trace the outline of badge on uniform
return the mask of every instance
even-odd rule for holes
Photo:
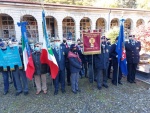
[[[63,55],[65,55],[65,52],[63,52]]]
[[[107,48],[106,50],[107,54],[109,51]]]
[[[136,47],[137,51],[139,48],[140,47]]]

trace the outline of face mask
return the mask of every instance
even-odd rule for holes
[[[71,42],[67,42],[68,46],[71,47],[69,46],[73,43]]]
[[[34,51],[35,50],[37,52],[41,51],[40,50],[40,47],[35,47]]]
[[[110,45],[110,42],[107,42],[108,45]]]
[[[103,41],[102,44],[106,44],[106,41]]]
[[[66,43],[66,40],[63,40],[63,43]]]
[[[18,44],[12,44],[13,47],[16,46],[18,47]]]
[[[56,44],[55,42],[55,47],[59,47],[60,45],[60,43],[58,41]]]

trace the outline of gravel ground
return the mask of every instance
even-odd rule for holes
[[[80,79],[79,83],[80,85],[81,93],[75,94],[71,93],[71,89],[68,85],[66,88],[66,92],[67,93],[63,94],[59,90],[59,94],[55,96],[53,95],[54,89],[52,85],[50,85],[50,80],[48,80],[48,94],[44,95],[42,92],[40,95],[35,95],[36,90],[33,86],[31,81],[29,81],[29,95],[25,96],[22,94],[18,96],[14,96],[15,92],[15,90],[12,83],[10,86],[10,89],[8,94],[7,95],[3,95],[3,83],[1,75],[0,77],[0,113],[150,113],[150,85],[147,84],[139,81],[138,80],[136,84],[133,84],[127,83],[125,78],[123,78],[122,83],[123,81],[123,85],[115,86],[111,84],[110,80],[108,80],[109,89],[103,88],[101,89],[103,90],[97,90],[96,85],[96,83],[92,84],[89,84],[88,80],[89,79],[85,78]]]

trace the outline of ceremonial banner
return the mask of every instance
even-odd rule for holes
[[[7,67],[10,67],[10,70],[14,70],[16,68],[14,66],[16,65],[17,66],[21,69],[22,68],[22,64],[20,56],[19,51],[17,46],[13,47],[9,47],[9,45],[6,50],[1,50],[0,48],[0,67],[4,68],[3,69],[3,71],[7,71]]]
[[[94,54],[100,54],[101,50],[101,45],[100,41],[101,41],[100,37],[101,37],[99,32],[94,32],[92,33],[83,33],[83,54],[87,55]]]

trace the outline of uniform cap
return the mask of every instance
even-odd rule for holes
[[[76,45],[75,44],[71,44],[70,49],[73,50],[71,49],[76,48]]]

